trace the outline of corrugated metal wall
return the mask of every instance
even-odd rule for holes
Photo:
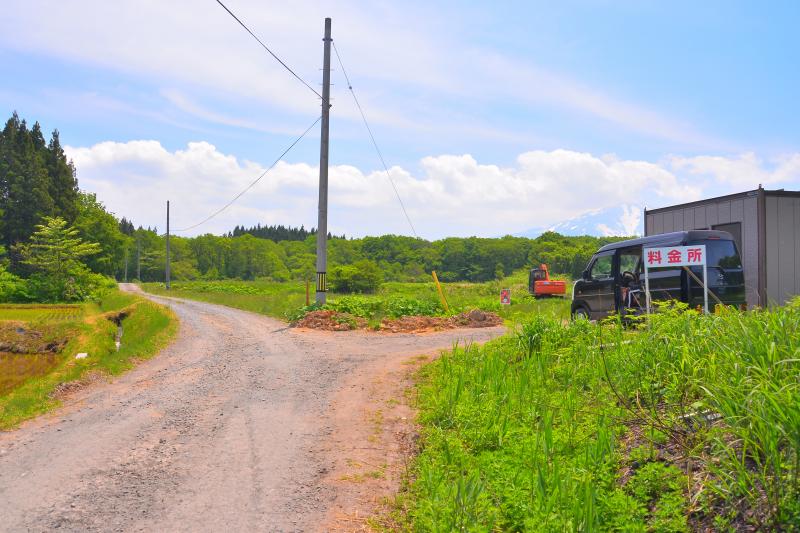
[[[741,253],[745,277],[747,302],[749,306],[758,305],[758,270],[759,266],[757,197],[754,192],[751,196],[729,199],[710,200],[699,205],[662,209],[655,213],[647,212],[646,235],[652,235],[677,231],[713,229],[714,225],[740,222],[742,233]],[[798,265],[800,265],[800,255],[797,255]]]
[[[767,269],[766,283],[768,303],[776,303],[783,304],[791,297],[800,293],[800,277],[798,273],[800,266],[800,198],[794,197],[775,196],[767,194],[765,199],[766,207],[766,231]]]

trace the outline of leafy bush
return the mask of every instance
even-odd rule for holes
[[[373,261],[364,259],[356,262],[351,265],[342,265],[333,267],[330,272],[329,286],[334,292],[347,293],[374,293],[380,286],[383,281],[383,273],[379,266]]]
[[[300,320],[304,317],[310,312],[319,310],[323,308],[323,306],[316,303],[314,303],[307,306],[305,306],[286,312],[285,318],[290,322],[295,322]]]
[[[24,301],[29,300],[27,284],[25,280],[9,272],[0,264],[0,303]]]
[[[27,295],[34,300],[42,302],[81,301],[90,297],[98,290],[103,288],[107,283],[104,276],[92,273],[82,261],[86,257],[97,253],[100,249],[99,244],[83,242],[78,236],[78,231],[68,226],[65,220],[59,217],[44,217],[44,224],[37,225],[30,243],[16,246],[25,263],[34,271],[27,282]]]

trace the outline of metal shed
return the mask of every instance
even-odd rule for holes
[[[783,304],[794,295],[800,294],[800,191],[766,190],[760,186],[755,190],[651,210],[644,209],[644,228],[646,236],[675,231],[712,229],[727,231],[733,235],[741,254],[745,278],[747,303],[751,307],[758,305]]]

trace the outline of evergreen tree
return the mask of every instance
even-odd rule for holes
[[[0,212],[2,216],[2,243],[8,246],[27,240],[43,217],[53,213],[53,201],[49,193],[49,176],[42,155],[36,148],[36,144],[43,141],[36,138],[41,136],[38,126],[34,126],[34,131],[28,131],[25,120],[21,121],[15,112],[7,122],[0,137]]]
[[[45,151],[47,170],[50,178],[49,193],[54,203],[53,215],[62,217],[69,223],[73,222],[78,212],[78,185],[74,165],[67,159],[60,142],[58,129],[53,131],[49,145]]]
[[[42,132],[40,124],[36,121],[31,131],[31,135],[35,150],[41,154],[46,150],[46,144]]]
[[[132,222],[123,217],[119,222],[119,226],[120,232],[125,235],[130,236],[134,235],[135,231],[134,226]]]

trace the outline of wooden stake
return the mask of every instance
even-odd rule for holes
[[[435,271],[432,271],[432,276],[435,283],[441,300],[444,308],[447,313],[450,313],[449,307],[444,294],[436,273]]]

